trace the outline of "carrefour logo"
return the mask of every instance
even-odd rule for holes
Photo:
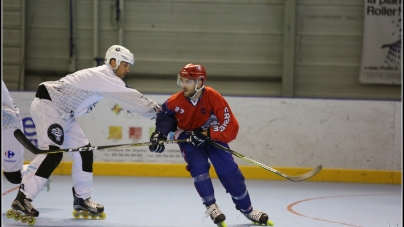
[[[11,158],[14,157],[15,153],[13,151],[7,150],[9,151],[4,152],[4,156],[7,158]],[[5,162],[15,162],[15,160],[8,160],[4,159]]]
[[[11,158],[16,154],[12,151],[10,150],[9,150],[4,153],[6,157],[10,159]]]

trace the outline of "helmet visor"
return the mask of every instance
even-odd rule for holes
[[[195,79],[188,79],[180,76],[180,74],[178,74],[177,77],[177,85],[178,85],[182,87],[183,85],[188,86],[195,85],[196,81]]]

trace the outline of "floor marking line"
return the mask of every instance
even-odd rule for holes
[[[334,198],[346,197],[365,196],[374,196],[393,195],[401,195],[399,194],[369,194],[365,195],[349,195],[331,196],[319,197],[306,199],[295,202],[287,206],[287,210],[294,214],[304,217],[313,219],[314,220],[322,221],[326,222],[339,224],[348,226],[357,227],[363,227],[350,224],[337,222],[323,219],[312,217],[307,216],[299,213],[293,210],[293,206],[297,204],[313,200],[323,199]]]
[[[8,190],[3,193],[2,192],[2,196],[3,196],[19,188],[21,186],[17,186],[13,188]]]

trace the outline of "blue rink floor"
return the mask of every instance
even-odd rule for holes
[[[98,176],[94,177],[93,195],[92,199],[104,205],[107,217],[103,220],[77,219],[72,216],[72,210],[73,199],[71,190],[72,184],[71,176],[54,175],[52,179],[50,192],[42,191],[33,202],[34,206],[40,213],[34,226],[72,226],[145,227],[178,227],[182,226],[209,227],[216,227],[209,218],[205,218],[205,209],[194,187],[192,179],[188,178],[115,177]],[[254,207],[267,213],[276,226],[283,227],[335,227],[339,226],[370,227],[398,227],[403,226],[402,215],[402,185],[334,183],[247,180],[247,186]],[[228,227],[241,227],[254,226],[234,208],[230,195],[226,194],[218,179],[213,179],[217,202],[220,208],[226,214]],[[3,176],[2,183],[2,226],[28,226],[28,224],[7,218],[5,214],[9,208],[17,193],[16,185],[10,184]]]

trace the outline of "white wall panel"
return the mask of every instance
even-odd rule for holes
[[[403,150],[403,141],[402,137],[403,129],[403,121],[402,102],[395,102],[394,109],[394,126],[395,124],[394,131],[394,152],[392,156],[393,157],[393,161],[392,166],[401,166],[401,170],[402,170]]]
[[[401,169],[401,163],[394,161],[394,157],[400,156],[400,152],[394,147],[399,146],[400,141],[393,138],[401,134],[395,129],[401,127],[399,123],[395,121],[395,114],[402,113],[395,106],[396,102],[326,100],[304,99],[249,99],[228,98],[240,123],[240,134],[231,146],[242,153],[249,153],[251,158],[258,160],[265,160],[264,164],[275,166],[301,166],[310,167],[322,164],[326,168],[377,169]]]
[[[387,170],[399,171],[403,167],[400,161],[402,140],[401,123],[401,102],[385,101],[337,100],[311,99],[265,98],[225,97],[228,102],[240,125],[240,129],[237,138],[229,144],[231,149],[269,166],[302,167],[312,167],[322,164],[324,168],[341,169]],[[118,114],[112,111],[116,103],[103,98],[97,105],[97,109],[85,116],[77,118],[92,145],[96,146],[116,144],[122,144],[145,141],[149,140],[150,132],[154,131],[155,121],[122,111]],[[169,160],[155,153],[149,152],[147,147],[124,148],[128,153],[135,154],[142,153],[142,156],[130,156],[121,161],[184,163],[181,155]],[[29,108],[34,92],[12,92],[11,96],[20,108],[22,118],[29,117]],[[95,161],[117,161],[112,154],[116,149],[100,150],[95,152]],[[129,127],[141,127],[140,139],[134,140],[129,137]],[[122,137],[111,138],[110,126],[117,126],[122,128]],[[160,104],[170,96],[166,95],[146,95]],[[166,149],[178,154],[179,149],[177,144],[166,145]],[[237,163],[244,166],[251,164],[235,157]],[[26,158],[30,159],[32,155],[26,152]],[[28,139],[35,140],[37,136],[33,136]]]

